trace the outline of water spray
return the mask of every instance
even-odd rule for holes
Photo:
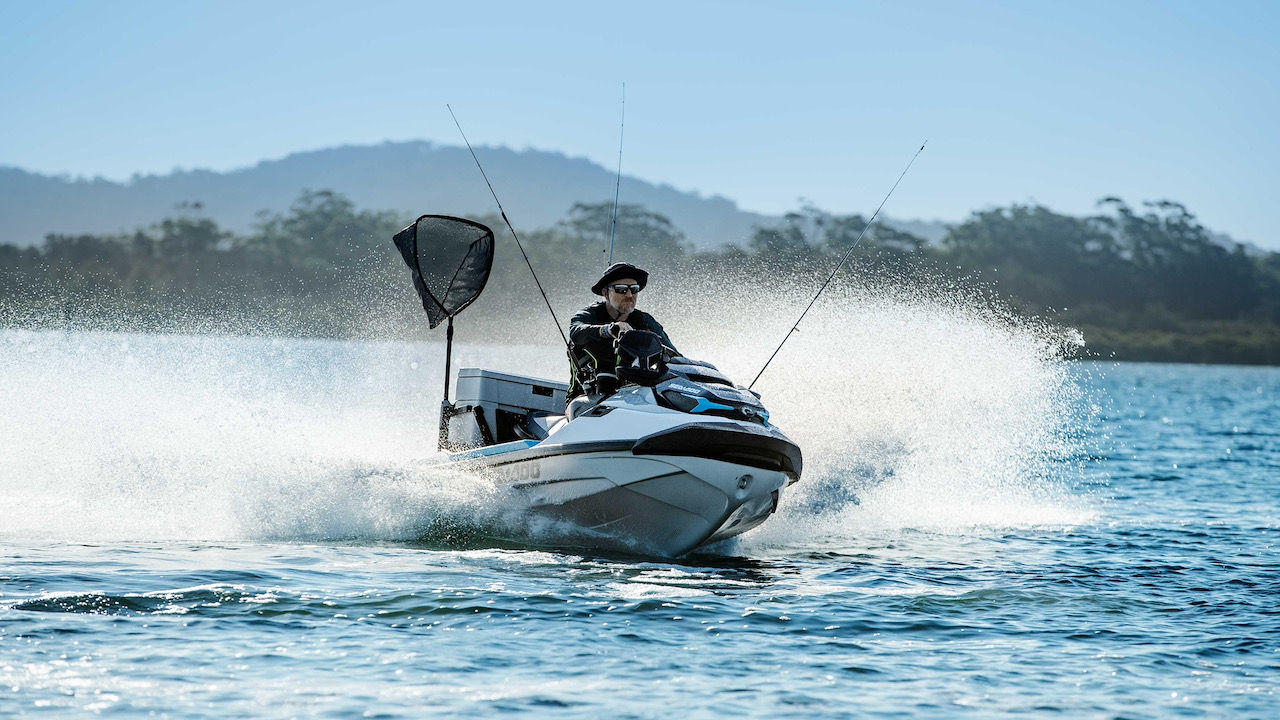
[[[916,159],[927,144],[927,139],[913,156],[878,207],[857,238],[844,255],[809,303],[783,339],[749,385],[748,390],[752,388],[792,334],[797,331],[799,324],[850,256],[877,218],[882,209]]]

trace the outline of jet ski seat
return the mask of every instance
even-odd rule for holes
[[[569,401],[566,407],[565,416],[568,420],[572,420],[582,411],[595,404],[595,401],[584,395],[580,395]]]
[[[531,440],[539,442],[547,438],[552,428],[566,416],[562,415],[544,412],[531,411],[525,417],[523,422],[514,425],[513,430],[520,439]]]

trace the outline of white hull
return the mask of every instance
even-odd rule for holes
[[[777,508],[782,489],[799,478],[802,460],[797,446],[758,415],[752,420],[683,412],[659,404],[651,387],[627,386],[571,419],[555,416],[541,441],[521,440],[488,445],[447,456],[451,466],[484,474],[508,494],[507,505],[539,520],[526,537],[508,539],[548,546],[593,548],[669,557],[680,556],[696,548],[736,536],[764,522]]]
[[[561,454],[514,462],[480,462],[511,495],[512,504],[553,522],[540,526],[537,541],[551,545],[584,546],[671,557],[682,555],[698,547],[738,535],[762,523],[776,509],[780,493],[791,479],[784,473],[705,458],[666,456],[637,456],[615,452]]]

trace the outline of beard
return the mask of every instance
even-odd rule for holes
[[[635,309],[635,302],[624,300],[620,302],[611,299],[607,299],[606,302],[611,309],[621,317],[626,315]]]

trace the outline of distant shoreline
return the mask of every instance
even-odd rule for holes
[[[1272,328],[1268,338],[1251,344],[1228,338],[1171,333],[1123,333],[1101,328],[1078,328],[1083,333],[1086,345],[1077,353],[1062,357],[1064,361],[1109,362],[1280,367],[1280,329]],[[0,320],[0,329],[37,332],[102,333],[187,336],[265,338],[377,343],[444,343],[442,332],[406,327],[387,332],[325,330],[312,326],[285,327],[277,323],[274,329],[255,324],[248,318],[185,317],[186,324],[174,323],[147,326],[141,323],[115,322],[80,318],[70,321]],[[465,344],[508,344],[529,345],[550,344],[535,339],[533,334],[508,333],[485,342],[461,341]]]

